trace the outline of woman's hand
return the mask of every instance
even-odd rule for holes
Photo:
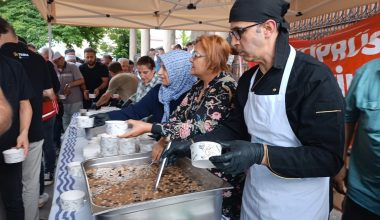
[[[152,128],[152,124],[141,121],[135,120],[127,120],[128,124],[131,125],[132,125],[132,129],[128,132],[122,135],[120,135],[117,137],[123,138],[127,138],[139,136],[139,135],[150,132]]]
[[[159,160],[161,155],[164,150],[167,143],[162,137],[158,142],[154,144],[152,151],[152,161],[157,161]]]

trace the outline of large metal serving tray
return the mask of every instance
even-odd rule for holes
[[[127,155],[94,159],[92,159],[82,162],[82,170],[84,173],[92,214],[96,216],[96,219],[139,220],[167,220],[172,219],[179,220],[186,219],[209,220],[213,219],[218,220],[222,219],[221,218],[222,190],[232,188],[231,185],[215,176],[205,169],[199,169],[192,166],[189,159],[179,159],[176,165],[182,168],[192,179],[200,182],[205,189],[205,191],[186,194],[169,197],[130,204],[120,207],[114,208],[97,206],[93,203],[88,181],[86,174],[87,169],[94,168],[117,167],[127,165],[137,165],[148,164],[151,162],[150,153],[140,153],[142,154]]]

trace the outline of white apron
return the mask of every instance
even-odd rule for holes
[[[260,165],[252,165],[248,171],[243,194],[241,217],[244,220],[257,220],[255,219],[270,220],[327,220],[329,213],[329,177],[317,178],[281,178],[270,171],[266,166]],[[245,120],[252,143],[263,143],[274,146],[291,147],[301,146],[300,142],[292,130],[288,120],[286,112],[285,95],[289,77],[296,55],[295,49],[291,46],[291,51],[286,64],[281,83],[278,95],[257,95],[253,92],[249,92],[248,99],[244,109],[244,114]],[[257,74],[257,70],[251,80],[251,87]]]

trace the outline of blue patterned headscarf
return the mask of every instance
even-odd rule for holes
[[[164,106],[164,114],[162,118],[161,122],[166,122],[169,120],[170,112],[170,103],[172,100],[176,100],[184,93],[190,90],[190,89],[195,82],[197,78],[191,75],[191,69],[192,65],[190,61],[191,54],[185,51],[179,50],[173,50],[165,54],[159,55],[160,62],[162,62],[166,69],[170,82],[169,86],[165,86],[161,85],[159,92],[159,100]]]

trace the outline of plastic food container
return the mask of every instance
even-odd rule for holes
[[[191,151],[191,155],[192,165],[199,168],[215,168],[215,167],[209,160],[210,157],[215,156],[221,155],[222,148],[220,144],[215,142],[205,141],[201,141],[203,142],[199,142],[193,143],[190,147]]]
[[[24,161],[25,157],[24,156],[24,149],[22,148],[13,148],[3,151],[3,154],[5,163],[11,164],[14,163],[18,163]]]

